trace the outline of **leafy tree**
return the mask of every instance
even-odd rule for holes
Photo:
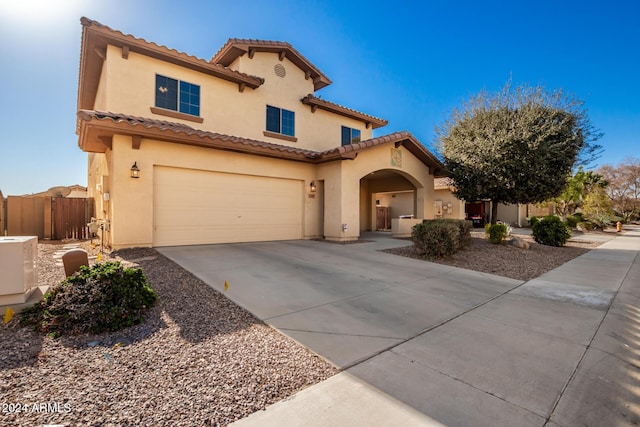
[[[609,165],[602,166],[598,171],[607,181],[609,185],[604,189],[612,202],[613,209],[626,221],[637,219],[640,215],[640,158],[633,158],[631,157],[626,159],[621,163],[615,166]]]
[[[458,197],[468,201],[493,200],[492,222],[496,220],[498,203],[539,203],[559,195],[564,188],[571,171],[576,163],[586,164],[598,157],[601,147],[594,142],[602,136],[591,125],[582,101],[567,96],[561,90],[550,92],[539,86],[533,87],[523,85],[514,88],[509,81],[503,89],[496,93],[482,92],[466,101],[459,107],[455,109],[444,123],[436,128],[440,151],[455,186],[455,192]]]
[[[606,194],[604,188],[597,187],[586,196],[582,208],[584,217],[598,227],[603,229],[611,224],[615,218],[610,198]]]
[[[560,196],[554,199],[556,207],[556,213],[564,217],[564,216],[573,214],[577,209],[582,207],[585,199],[589,194],[597,189],[606,188],[608,183],[603,176],[592,171],[586,171],[580,166],[575,174],[571,176],[567,180],[567,184]]]

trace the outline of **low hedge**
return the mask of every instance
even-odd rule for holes
[[[559,217],[551,215],[553,216],[547,216],[532,223],[532,232],[535,242],[549,246],[563,246],[571,236],[571,233],[569,228]]]
[[[491,243],[495,244],[499,244],[503,241],[508,237],[508,232],[507,225],[503,224],[487,224],[485,227],[485,232],[486,236],[490,241]]]
[[[448,219],[438,219],[436,220],[424,220],[423,223],[415,225],[412,230],[412,240],[417,253],[432,258],[449,257],[461,249],[471,244],[471,232],[473,225],[471,221]]]

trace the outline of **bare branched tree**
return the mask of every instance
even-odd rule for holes
[[[623,218],[627,221],[640,218],[640,158],[633,158],[631,157],[626,159],[621,163],[615,166],[609,165],[604,165],[598,169],[598,173],[604,177],[607,181],[608,185],[605,190],[612,202],[613,209]]]

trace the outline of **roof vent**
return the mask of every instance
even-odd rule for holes
[[[286,71],[283,65],[280,64],[276,64],[274,67],[274,71],[276,75],[282,78],[283,77],[285,77],[286,73]]]

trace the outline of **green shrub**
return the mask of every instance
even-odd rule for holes
[[[584,231],[589,231],[593,230],[593,225],[591,222],[587,221],[582,221],[578,223],[577,222],[576,226],[579,230]]]
[[[578,222],[580,222],[584,221],[584,216],[582,212],[574,212],[573,216],[577,218],[578,218]]]
[[[88,332],[97,333],[108,331],[115,331],[141,322],[145,309],[153,305],[158,297],[149,285],[145,276],[140,268],[123,268],[120,262],[106,262],[87,267],[83,265],[78,273],[51,287],[39,303],[21,312],[21,323],[31,325],[42,332],[57,335]]]
[[[412,230],[412,240],[417,252],[422,255],[432,258],[447,257],[452,255],[462,248],[469,245],[472,242],[470,232],[474,225],[470,221],[458,220],[441,219],[437,220],[425,220],[423,223],[415,225]]]
[[[438,219],[436,220],[424,220],[427,221],[433,221],[442,222],[446,223],[453,224],[458,227],[459,232],[458,237],[458,245],[459,249],[469,246],[472,242],[471,232],[473,229],[473,221],[454,219]]]
[[[499,244],[507,238],[508,234],[507,226],[504,224],[487,224],[485,227],[485,232],[486,236],[490,241],[491,243],[495,244]]]
[[[566,222],[567,226],[571,228],[575,228],[576,227],[578,223],[582,221],[582,217],[580,216],[573,215],[570,215],[566,216]]]
[[[473,222],[468,220],[450,219],[440,219],[432,221],[440,221],[453,224],[457,226],[459,231],[458,236],[458,250],[470,246],[472,243],[471,231],[475,230],[474,229]]]
[[[546,216],[535,223],[532,227],[533,236],[536,242],[542,244],[550,246],[563,246],[571,236],[570,229],[562,221],[558,216]]]
[[[540,217],[533,216],[529,218],[530,224],[532,228],[536,223],[538,223],[540,219]]]
[[[601,213],[599,214],[592,214],[587,217],[589,222],[593,224],[594,228],[598,228],[603,230],[607,227],[614,226],[618,221],[622,221],[622,217],[620,217],[606,213]]]

